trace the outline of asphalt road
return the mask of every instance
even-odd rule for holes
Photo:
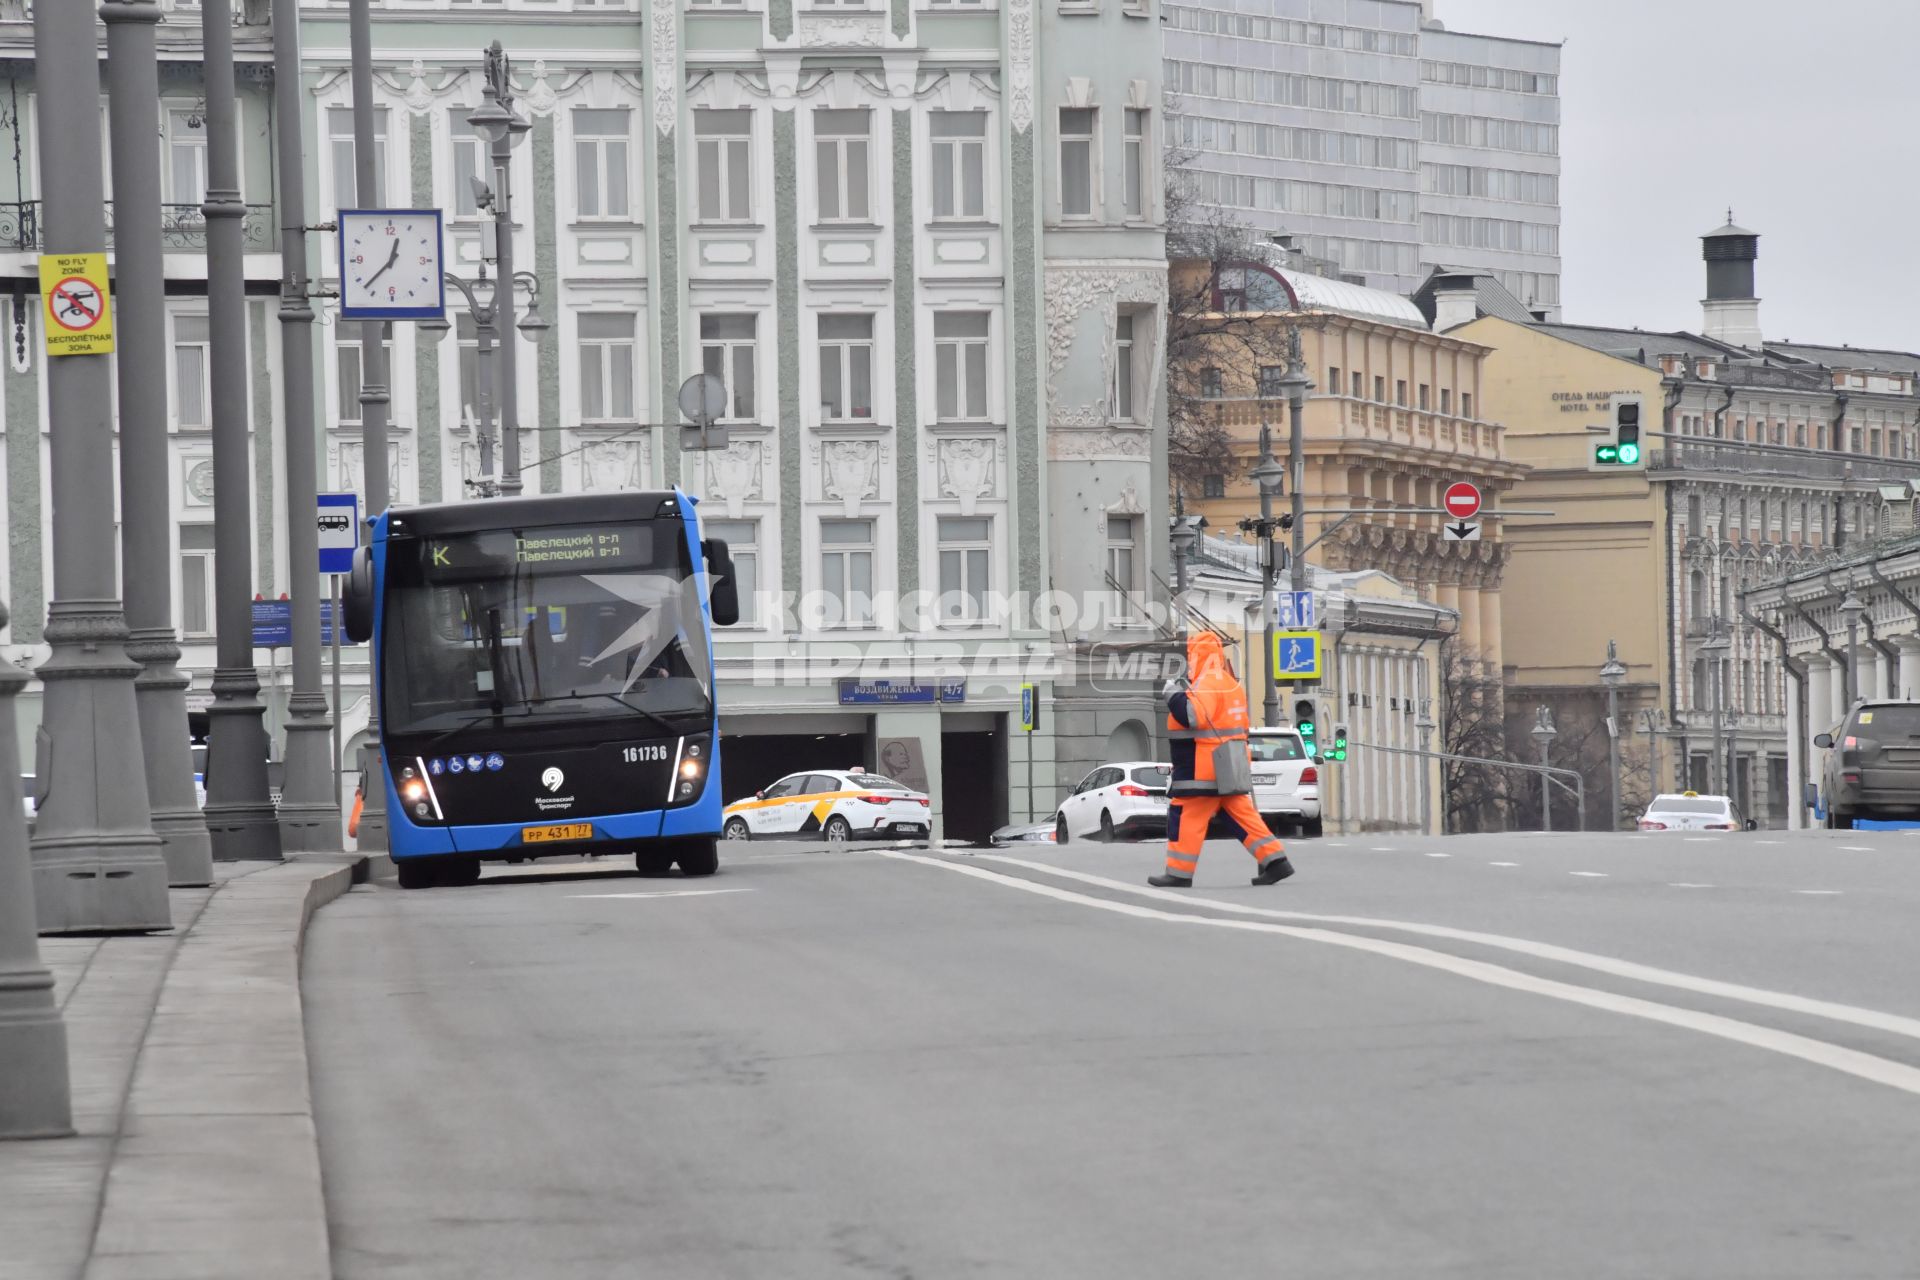
[[[308,1034],[339,1277],[1241,1277],[1920,1277],[1920,1034],[1920,834],[1740,834],[1721,837],[1337,838],[1294,844],[1295,879],[1258,889],[1237,846],[1210,845],[1193,892],[1148,891],[1154,846],[1044,846],[969,856],[761,844],[728,849],[717,878],[642,880],[605,861],[558,871],[498,867],[474,888],[405,893],[381,884],[357,889],[315,918],[305,959]]]

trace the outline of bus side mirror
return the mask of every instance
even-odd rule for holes
[[[346,578],[342,599],[343,633],[350,643],[364,643],[372,639],[374,608],[374,578],[370,548],[364,546],[356,550],[353,565]]]
[[[717,538],[705,540],[702,545],[710,585],[709,608],[714,626],[730,626],[738,623],[740,616],[737,585],[733,561],[725,541]]]
[[[1833,745],[1833,738],[1831,734],[1822,732],[1814,737],[1813,741],[1813,745],[1818,748],[1831,748]]]

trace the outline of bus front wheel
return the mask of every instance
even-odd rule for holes
[[[420,858],[395,859],[395,868],[400,888],[407,890],[422,889],[432,887],[437,883],[439,878],[431,860]]]
[[[690,839],[680,850],[676,859],[683,875],[690,877],[709,876],[717,873],[719,862],[717,842],[711,837]]]

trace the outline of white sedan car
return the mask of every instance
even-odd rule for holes
[[[926,837],[930,829],[930,797],[890,779],[860,770],[816,770],[787,775],[754,796],[733,802],[723,809],[723,838],[734,841],[755,838],[822,838],[833,843],[862,838]]]
[[[1148,761],[1135,761],[1104,765],[1090,772],[1057,809],[1055,843],[1064,844],[1075,838],[1107,839],[1165,838],[1171,765]]]
[[[1717,795],[1702,795],[1690,791],[1657,795],[1638,821],[1638,830],[1645,832],[1670,831],[1736,831],[1752,828],[1753,824],[1743,821],[1729,797]]]

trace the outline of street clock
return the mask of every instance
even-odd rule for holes
[[[376,320],[441,319],[444,314],[442,213],[436,209],[399,209],[395,210],[341,210],[338,215],[338,240],[340,248],[340,314],[343,319]]]

